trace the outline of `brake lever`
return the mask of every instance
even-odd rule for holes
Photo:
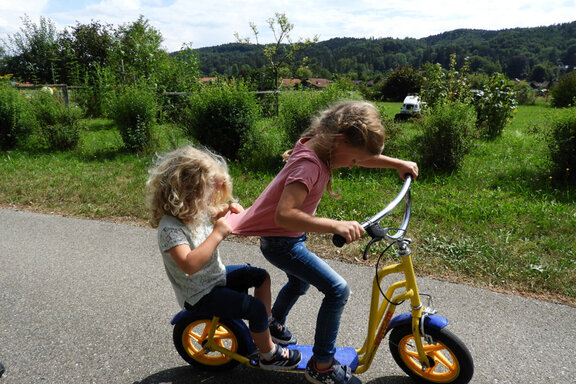
[[[386,231],[377,221],[376,223],[372,223],[366,227],[366,232],[370,235],[371,239],[365,248],[363,255],[363,260],[367,260],[369,250],[374,243],[383,239],[386,235]]]
[[[369,251],[372,245],[373,244],[381,239],[376,238],[372,238],[366,246],[364,250],[363,256],[363,260],[367,260]]]
[[[370,242],[368,243],[367,247],[376,241],[378,241],[384,238],[387,232],[378,222],[373,223],[369,223],[365,228],[366,232],[371,238]],[[332,241],[334,245],[340,248],[346,244],[346,239],[342,236],[337,234],[333,234]],[[366,260],[366,251],[364,255],[364,260]]]
[[[387,234],[387,230],[382,227],[379,223],[380,222],[374,222],[376,223],[372,223],[365,228],[366,232],[373,238],[377,238],[379,240],[385,238],[386,234]]]

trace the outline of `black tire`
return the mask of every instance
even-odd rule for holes
[[[389,345],[393,358],[403,371],[419,383],[467,384],[472,378],[474,370],[473,360],[469,351],[462,341],[447,329],[426,329],[426,333],[433,338],[433,343],[429,344],[423,338],[424,348],[434,366],[423,371],[419,362],[411,326],[403,325],[392,330],[389,339]]]
[[[212,322],[212,317],[199,314],[191,314],[175,324],[173,331],[173,340],[175,347],[182,358],[191,365],[202,370],[213,371],[224,371],[232,369],[239,364],[239,362],[219,352],[213,351],[205,351],[203,347],[208,337],[208,333]],[[245,337],[245,331],[233,321],[221,318],[215,336],[221,345],[239,354],[243,355],[247,355],[248,345]]]

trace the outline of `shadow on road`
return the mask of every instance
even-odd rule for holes
[[[158,372],[140,381],[135,382],[132,384],[189,384],[193,383],[212,384],[229,384],[241,382],[246,384],[253,383],[257,383],[292,384],[296,382],[307,383],[302,373],[282,372],[273,372],[241,367],[236,368],[230,371],[218,373],[201,371],[189,366],[183,366]],[[413,382],[408,376],[396,376],[382,377],[366,381],[362,380],[362,375],[358,375],[364,384],[412,384]]]

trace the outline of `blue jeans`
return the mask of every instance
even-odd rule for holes
[[[287,273],[288,281],[279,292],[272,309],[272,315],[281,325],[285,323],[287,315],[300,296],[305,295],[311,284],[325,295],[317,316],[314,345],[313,350],[315,360],[319,362],[331,362],[336,351],[335,344],[340,324],[342,312],[350,294],[350,289],[346,281],[325,262],[306,248],[305,241],[306,235],[299,238],[285,237],[260,237],[260,247],[264,256],[270,263]]]
[[[240,318],[248,320],[250,331],[257,333],[263,332],[268,329],[268,317],[266,308],[262,301],[248,294],[247,292],[249,288],[261,286],[268,275],[266,270],[248,265],[230,265],[226,267],[227,281],[225,286],[217,286],[204,296],[193,306],[185,302],[185,308],[190,311],[213,315],[228,318]]]

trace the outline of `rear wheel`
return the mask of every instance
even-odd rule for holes
[[[222,371],[234,368],[239,362],[217,351],[209,351],[204,349],[213,319],[204,315],[192,315],[185,318],[174,326],[173,333],[173,340],[176,348],[181,357],[191,365],[204,370],[217,371]],[[237,353],[244,355],[247,353],[248,346],[243,335],[244,331],[236,324],[232,321],[225,319],[220,319],[214,337],[218,345]]]
[[[426,333],[432,337],[432,343],[428,343],[426,339],[422,338],[424,349],[429,360],[429,367],[422,370],[410,324],[393,329],[390,335],[389,342],[390,350],[395,361],[402,369],[418,383],[434,383],[467,384],[472,378],[474,369],[471,355],[464,343],[452,333],[446,329],[427,329]]]

